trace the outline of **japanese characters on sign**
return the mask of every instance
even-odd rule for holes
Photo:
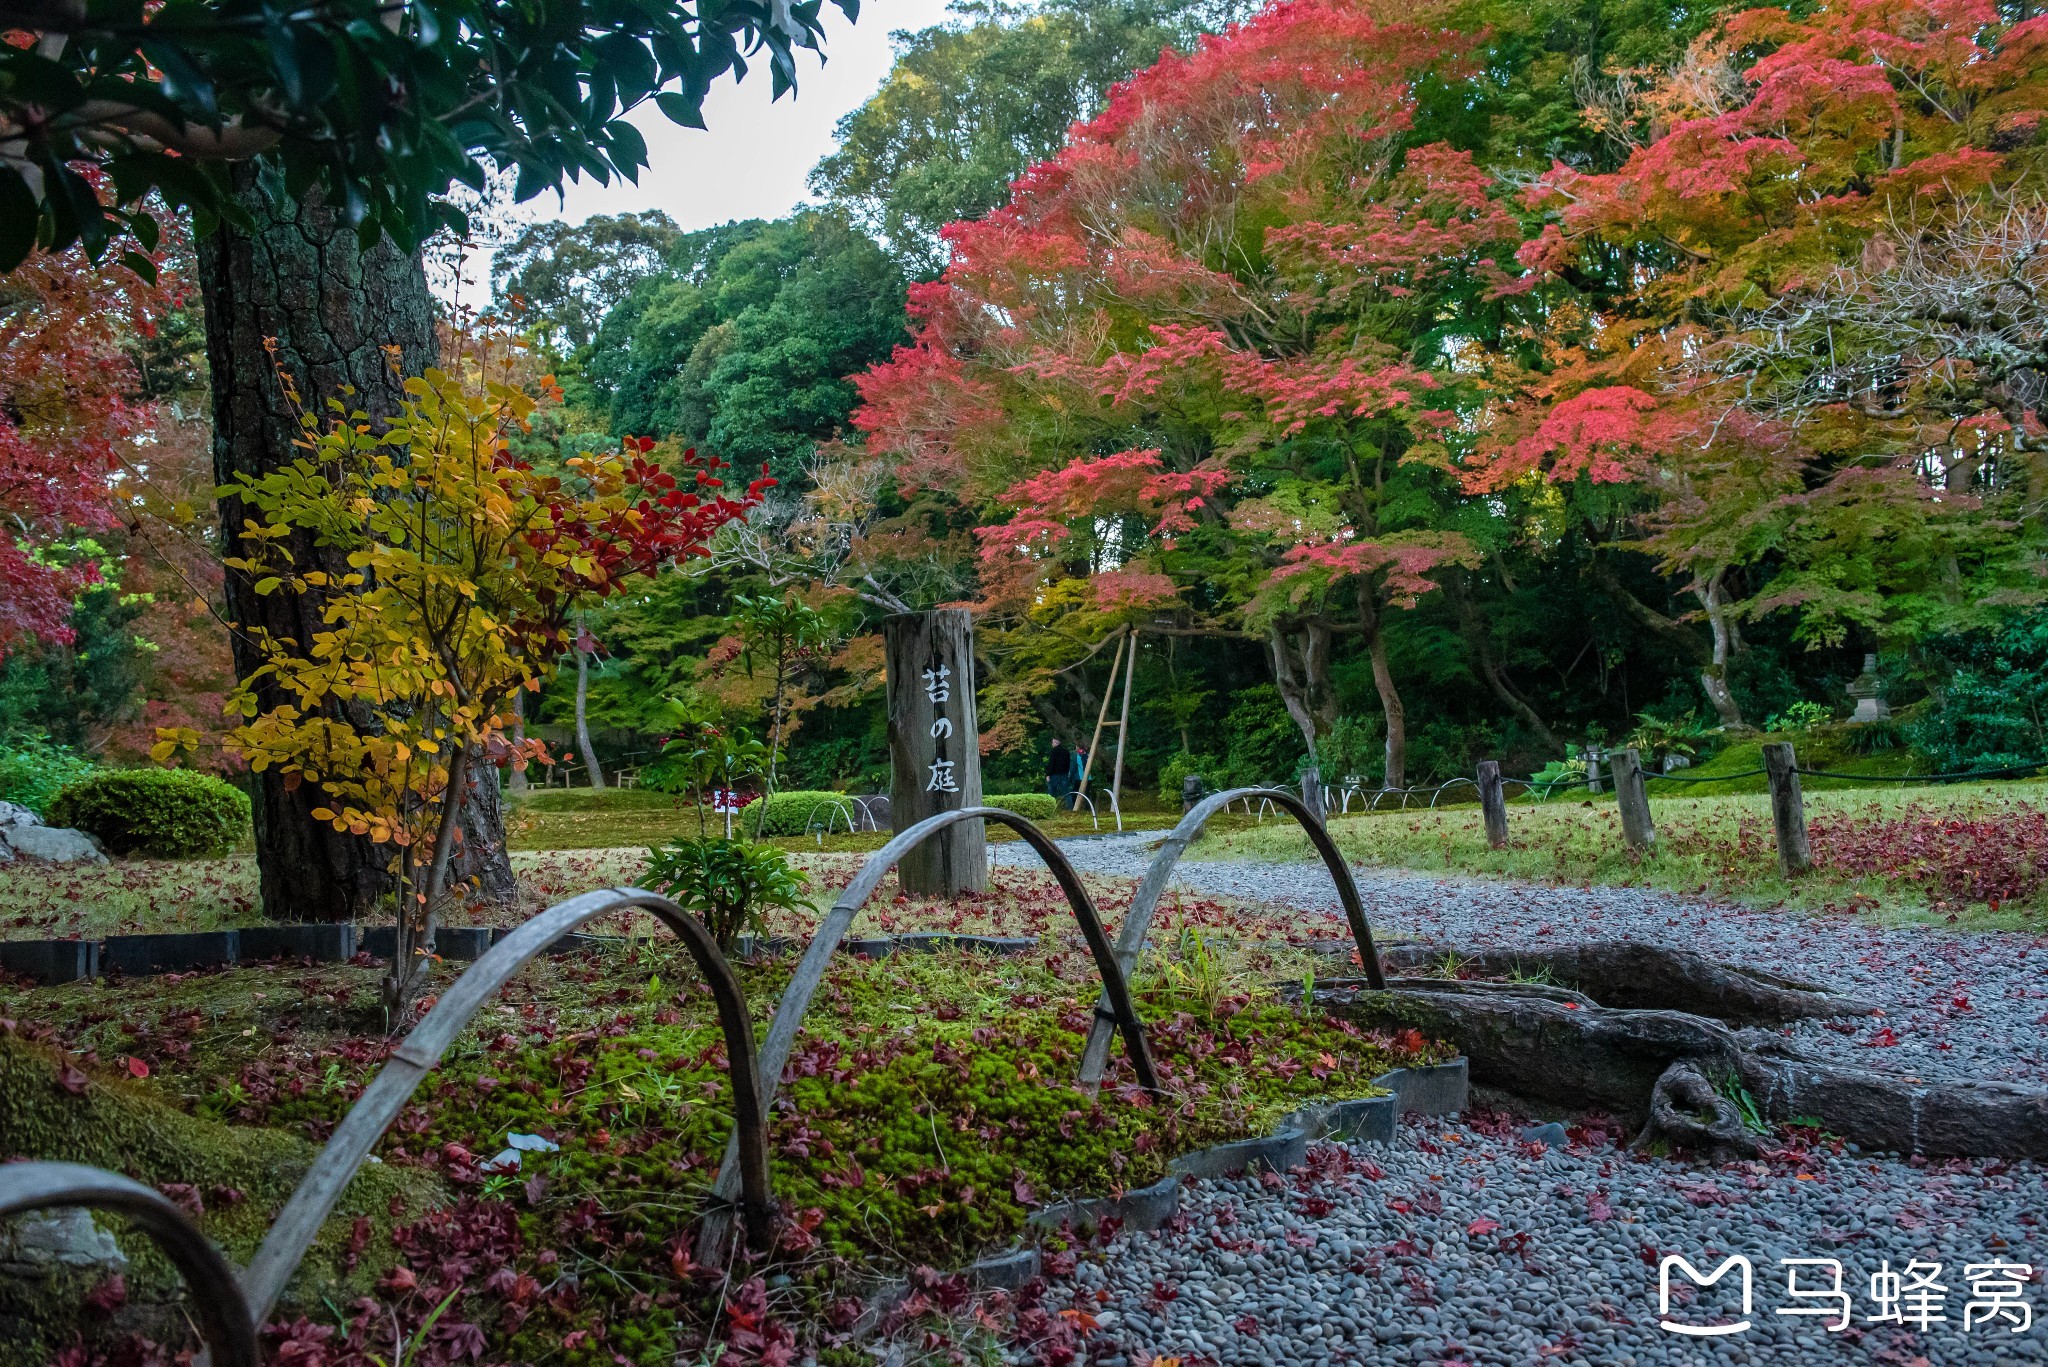
[[[960,789],[955,775],[956,761],[949,757],[947,743],[954,735],[954,722],[940,711],[931,724],[929,734],[935,744],[926,785],[926,792],[958,793]],[[951,699],[951,668],[942,662],[934,661],[922,671],[923,685],[927,698],[936,709],[943,708]]]

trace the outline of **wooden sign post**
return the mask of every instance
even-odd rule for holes
[[[934,611],[894,615],[884,619],[889,736],[892,764],[891,820],[898,833],[939,812],[982,804],[975,694],[972,618],[965,608]],[[924,842],[900,861],[897,874],[905,894],[943,896],[987,889],[986,838],[981,822],[962,822]]]

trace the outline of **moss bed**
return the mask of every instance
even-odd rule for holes
[[[1412,1031],[1386,1037],[1280,1002],[1265,984],[1298,980],[1313,961],[1268,939],[1330,934],[1206,901],[1163,907],[1160,953],[1135,984],[1168,1095],[1157,1101],[1135,1088],[1121,1055],[1099,1097],[1071,1086],[1098,983],[1049,881],[1019,876],[1002,892],[952,907],[883,902],[874,928],[980,929],[1040,935],[1040,950],[1008,959],[957,951],[835,961],[790,1062],[771,1120],[771,1176],[785,1215],[779,1248],[720,1274],[702,1268],[693,1232],[730,1125],[721,1036],[688,958],[664,942],[535,963],[482,1012],[398,1119],[266,1337],[274,1360],[302,1367],[397,1365],[398,1341],[455,1295],[406,1363],[633,1363],[873,1361],[848,1335],[878,1280],[908,1275],[920,1289],[883,1327],[905,1330],[932,1361],[967,1360],[1007,1338],[1059,1358],[1062,1324],[1023,1292],[997,1316],[971,1314],[965,1285],[938,1272],[1012,1243],[1033,1206],[1151,1183],[1178,1153],[1256,1133],[1309,1099],[1365,1096],[1381,1071],[1450,1055]],[[243,1261],[310,1154],[373,1076],[390,1046],[375,1007],[376,968],[365,961],[0,991],[10,1066],[43,1076],[0,1131],[0,1156],[82,1157],[159,1184],[192,1183],[198,1149],[272,1154],[260,1176],[222,1156],[214,1185],[238,1184],[242,1199],[206,1219],[231,1256]],[[109,1096],[159,1112],[198,1137],[190,1144],[82,1148],[49,1141]],[[739,969],[760,1032],[795,961],[785,954]],[[516,1130],[559,1143],[509,1176],[479,1170]],[[111,1320],[69,1367],[125,1366],[137,1349],[110,1341]]]

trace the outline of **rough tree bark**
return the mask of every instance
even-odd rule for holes
[[[574,718],[575,736],[591,788],[600,791],[605,790],[606,784],[588,727],[587,701],[589,676],[589,652],[579,646],[576,651],[577,661],[577,681]]]
[[[1718,569],[1702,583],[1697,581],[1693,589],[1705,608],[1710,630],[1711,644],[1710,663],[1701,670],[1700,680],[1702,688],[1724,726],[1739,728],[1743,726],[1743,718],[1727,682],[1727,670],[1736,646],[1733,622],[1728,614],[1724,583],[1725,569]]]
[[[213,450],[216,480],[226,485],[238,474],[261,475],[291,463],[301,428],[276,372],[290,375],[302,410],[324,417],[330,397],[378,418],[394,414],[403,396],[397,371],[414,375],[435,360],[434,309],[419,263],[385,241],[365,253],[315,190],[274,208],[254,186],[252,168],[237,167],[239,198],[256,223],[249,234],[224,226],[200,243],[198,273],[204,307],[214,423]],[[253,823],[265,915],[285,921],[337,921],[368,915],[390,888],[390,849],[332,829],[309,814],[322,800],[311,784],[289,790],[273,771],[257,777]],[[321,594],[255,596],[252,578],[230,570],[224,583],[229,617],[243,629],[263,628],[279,639],[308,644],[321,623]],[[515,891],[492,786],[490,802],[465,815],[465,838],[455,873],[479,879],[484,896],[504,899]],[[299,565],[345,571],[337,558],[302,535],[288,543]],[[239,551],[244,514],[239,499],[221,500],[224,550]],[[240,629],[231,641],[237,674],[246,676],[260,661]],[[258,704],[268,707],[284,699],[259,689]],[[349,716],[359,726],[371,724],[365,712]]]
[[[1389,665],[1379,603],[1375,590],[1361,583],[1357,598],[1376,689],[1380,698],[1385,719],[1384,758],[1385,775],[1383,781],[1388,788],[1405,787],[1405,709]]]
[[[1276,622],[1267,632],[1268,652],[1277,689],[1289,713],[1301,731],[1311,758],[1319,753],[1321,739],[1328,735],[1338,717],[1338,701],[1330,673],[1333,639],[1331,624],[1317,616],[1289,622]]]

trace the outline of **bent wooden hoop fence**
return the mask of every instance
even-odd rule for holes
[[[521,967],[566,934],[597,917],[627,909],[646,910],[681,937],[712,990],[727,1046],[738,1154],[737,1193],[750,1237],[765,1244],[773,1214],[768,1178],[764,1123],[751,1020],[736,977],[702,923],[667,899],[637,888],[606,888],[577,896],[530,918],[497,943],[442,994],[437,1004],[404,1040],[337,1127],[241,1278],[250,1316],[259,1325],[268,1314],[347,1185],[411,1095],[470,1019]]]
[[[233,1269],[185,1212],[158,1192],[125,1177],[86,1165],[58,1162],[25,1162],[0,1166],[0,1218],[41,1209],[83,1208],[124,1214],[156,1243],[189,1286],[201,1334],[215,1367],[260,1367],[256,1328],[260,1318],[250,1314]]]
[[[752,1243],[766,1245],[775,1215],[769,1183],[765,1118],[805,1016],[830,961],[859,910],[905,853],[951,825],[970,820],[995,821],[1014,829],[1048,866],[1068,901],[1104,984],[1082,1065],[1081,1085],[1093,1089],[1106,1071],[1111,1033],[1120,1033],[1139,1085],[1156,1094],[1160,1085],[1127,984],[1173,866],[1213,814],[1235,800],[1256,796],[1288,811],[1302,825],[1333,876],[1370,984],[1381,989],[1385,983],[1356,885],[1325,829],[1298,797],[1282,790],[1236,789],[1206,798],[1178,823],[1144,878],[1114,947],[1077,872],[1051,837],[1025,818],[999,808],[977,807],[937,814],[895,837],[866,861],[821,922],[779,1003],[764,1045],[757,1051],[746,1001],[730,965],[700,921],[666,898],[635,888],[603,888],[555,905],[509,932],[457,979],[397,1048],[341,1121],[286,1204],[249,1267],[238,1275],[191,1220],[162,1195],[124,1177],[82,1165],[36,1162],[0,1166],[0,1217],[41,1208],[83,1207],[124,1213],[156,1241],[190,1285],[201,1330],[215,1367],[259,1367],[256,1334],[369,1152],[470,1020],[529,960],[591,920],[622,910],[644,909],[680,936],[712,991],[727,1049],[735,1122],[699,1243],[708,1262],[724,1255],[735,1204]]]
[[[1071,906],[1103,982],[1103,1011],[1123,1037],[1126,1051],[1141,1086],[1157,1093],[1158,1080],[1118,957],[1110,944],[1095,907],[1080,878],[1054,840],[1027,819],[997,807],[973,807],[935,814],[901,833],[868,858],[822,920],[781,999],[759,1054],[763,1111],[771,1105],[799,1029],[832,957],[858,912],[903,855],[942,830],[967,820],[995,821],[1013,829],[1046,863]],[[716,1207],[706,1219],[700,1257],[722,1257],[727,1231],[724,1213]],[[739,1186],[735,1146],[730,1142],[713,1193],[728,1203]]]
[[[1318,820],[1299,796],[1282,789],[1241,788],[1210,795],[1190,809],[1167,837],[1161,849],[1150,864],[1122,924],[1115,952],[1120,981],[1127,978],[1139,961],[1159,897],[1163,894],[1176,864],[1212,816],[1235,801],[1258,797],[1290,813],[1303,828],[1332,876],[1367,979],[1373,990],[1385,990],[1385,979],[1355,880],[1322,821]],[[1098,1005],[1083,1058],[1079,1081],[1083,1089],[1097,1089],[1107,1068],[1111,1025],[1106,998]]]

